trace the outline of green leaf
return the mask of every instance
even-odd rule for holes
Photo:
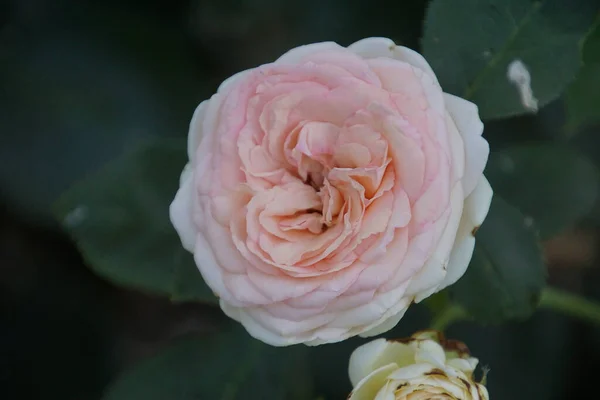
[[[495,323],[510,319],[523,319],[531,315],[536,309],[545,281],[546,272],[539,243],[532,223],[528,220],[515,208],[495,194],[488,216],[476,235],[476,245],[471,262],[464,276],[454,285],[449,288],[452,298],[477,320],[483,323]]]
[[[566,129],[571,133],[583,127],[600,122],[600,77],[600,17],[598,17],[594,27],[585,40],[582,51],[584,64],[577,76],[575,80],[568,89],[566,97],[567,117]]]
[[[422,42],[424,55],[436,73],[442,87],[446,91],[470,100],[477,104],[483,119],[499,118],[531,112],[522,104],[517,86],[507,78],[508,67],[512,61],[519,60],[527,67],[531,76],[531,88],[540,108],[559,96],[576,74],[580,66],[579,44],[589,28],[599,8],[597,0],[464,0],[458,3],[448,0],[433,0],[426,13],[424,36]]]
[[[131,3],[77,1],[70,6],[63,5],[39,10],[36,18],[29,18],[19,12],[8,12],[6,1],[0,1],[0,30],[13,24],[32,35],[1,34],[0,75],[2,82],[0,93],[0,130],[2,137],[0,148],[0,182],[3,203],[38,224],[43,223],[54,229],[51,207],[56,198],[74,183],[109,162],[138,141],[159,137],[185,137],[189,128],[189,122],[198,103],[211,95],[224,76],[222,71],[210,73],[201,51],[191,51],[189,43],[189,29],[179,24],[164,23],[164,15],[151,5],[142,11]],[[54,24],[41,23],[48,19],[62,22]]]
[[[491,153],[485,173],[495,191],[510,203],[515,206],[527,217],[532,219],[538,229],[542,239],[547,239],[571,226],[592,210],[598,195],[599,187],[599,174],[595,165],[572,149],[564,145],[548,143],[516,146]]]
[[[190,338],[182,340],[162,351],[157,355],[141,363],[126,373],[110,386],[103,400],[197,400],[201,399],[244,400],[312,400],[313,385],[309,373],[308,350],[307,346],[294,346],[282,348],[268,346],[250,337],[241,327],[236,325],[228,331],[204,338]]]
[[[447,289],[442,291],[434,294],[423,301],[423,302],[434,316],[440,314],[450,306],[450,302],[449,293]]]
[[[168,296],[177,301],[190,301],[215,302],[216,298],[203,281],[194,263],[193,256],[184,249],[169,219],[169,206],[179,186],[179,177],[187,159],[185,144],[175,140],[162,140],[140,146],[133,152],[125,155],[71,188],[57,202],[54,209],[57,217],[76,242],[89,266],[98,274],[120,285]]]

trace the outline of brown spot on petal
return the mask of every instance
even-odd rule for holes
[[[439,344],[445,340],[443,333],[438,331],[432,330],[421,330],[415,332],[411,337],[401,338],[387,339],[387,341],[392,342],[396,342],[400,343],[407,344],[411,342],[431,339],[437,341]],[[427,335],[424,337],[418,337],[423,335]]]
[[[431,329],[423,329],[425,330],[420,330],[416,332],[412,335],[414,336],[421,335],[428,335],[433,337],[437,342],[441,344],[445,342],[446,340],[445,336],[443,332]]]
[[[474,236],[475,236],[480,227],[481,226],[475,226],[472,231],[471,233],[473,237]]]
[[[424,375],[431,376],[439,375],[440,376],[446,376],[445,372],[437,368],[435,368],[430,371],[424,374]]]
[[[459,378],[459,379],[465,386],[470,392],[471,389],[471,383],[468,381],[462,378]]]
[[[387,339],[388,342],[395,342],[405,344],[407,344],[414,340],[413,339],[409,337],[410,338],[397,338]]]
[[[445,340],[442,344],[443,348],[447,351],[452,351],[458,353],[461,358],[470,356],[470,351],[468,347],[462,342],[457,340],[453,340],[449,339],[450,340]]]

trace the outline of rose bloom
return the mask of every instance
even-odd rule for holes
[[[171,219],[185,248],[194,253],[196,263],[207,284],[220,299],[221,308],[230,317],[242,323],[251,335],[271,345],[316,344],[340,341],[355,335],[376,335],[395,326],[411,303],[419,301],[455,282],[465,272],[474,248],[474,232],[486,216],[493,192],[482,174],[488,155],[488,143],[481,137],[483,127],[474,104],[443,92],[431,68],[419,54],[383,38],[367,38],[345,48],[333,43],[320,43],[294,48],[272,63],[239,73],[226,80],[212,97],[199,105],[192,119],[189,135],[189,162],[181,177],[181,186],[170,208]]]
[[[416,334],[406,340],[396,341],[377,339],[356,349],[350,357],[349,375],[354,388],[348,400],[425,400],[429,399],[450,400],[489,400],[487,389],[481,384],[474,381],[473,373],[478,363],[478,359],[470,357],[467,347],[462,342],[446,340],[440,332],[425,331]]]

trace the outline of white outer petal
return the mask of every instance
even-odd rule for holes
[[[471,259],[475,243],[475,238],[472,233],[475,228],[480,226],[483,222],[488,213],[493,194],[492,189],[484,175],[481,175],[478,183],[473,191],[466,199],[460,226],[457,235],[455,244],[451,254],[446,277],[440,286],[438,291],[456,282],[465,272]]]
[[[428,363],[415,363],[398,369],[391,374],[387,377],[394,380],[409,381],[421,377],[425,374],[438,367]]]
[[[469,357],[471,358],[454,358],[447,361],[447,365],[463,372],[467,374],[472,374],[476,368],[479,361],[477,358]]]
[[[415,348],[415,363],[427,363],[435,366],[439,368],[444,368],[446,363],[446,359],[445,352],[442,346],[438,343],[432,340],[424,340],[420,341],[414,341],[411,343]]]
[[[405,293],[408,282],[407,282],[387,292],[375,297],[373,301],[378,302],[384,306],[387,310],[383,316],[373,323],[367,326],[362,327],[358,332],[354,332],[351,336],[358,334],[362,337],[371,337],[385,332],[393,328],[400,320],[412,302],[412,297],[405,296]]]
[[[387,381],[384,386],[380,389],[376,396],[374,400],[395,400],[395,393],[396,385],[391,381]]]
[[[300,63],[308,56],[312,54],[317,53],[325,52],[333,50],[343,50],[344,48],[334,42],[321,42],[312,44],[304,45],[294,48],[285,53],[276,60],[274,64],[296,64]]]
[[[387,394],[386,385],[387,376],[399,367],[394,363],[391,363],[380,368],[372,372],[356,384],[348,400],[374,400],[382,390]]]
[[[352,44],[347,48],[356,54],[366,59],[382,57],[390,58],[405,62],[429,74],[436,84],[438,82],[435,74],[426,60],[418,53],[413,50],[403,46],[396,45],[391,39],[380,37],[373,37],[363,39]]]
[[[443,231],[437,244],[435,250],[419,273],[414,276],[407,291],[407,295],[415,295],[415,302],[419,302],[428,297],[439,290],[439,286],[444,281],[447,274],[449,259],[452,251],[463,212],[464,196],[462,186],[459,181],[452,191],[450,201],[451,214],[445,225],[441,227]]]
[[[456,96],[444,93],[444,99],[446,108],[463,139],[465,150],[465,171],[463,179],[463,185],[466,197],[473,191],[484,169],[488,159],[489,153],[489,145],[486,140],[482,137],[484,126],[479,117],[477,106],[473,103]]]
[[[477,385],[477,386],[479,390],[478,393],[481,393],[481,396],[478,396],[474,399],[485,400],[489,400],[489,394],[487,389],[484,385],[480,384]]]
[[[211,131],[214,127],[215,122],[214,120],[223,99],[222,93],[226,91],[237,81],[253,70],[244,70],[233,75],[222,82],[218,88],[216,93],[209,99],[202,101],[195,110],[190,123],[188,138],[188,157],[192,165],[196,164],[197,153],[204,134],[205,130]],[[209,121],[205,120],[207,112],[212,106],[211,115],[214,117]]]
[[[252,337],[272,346],[286,346],[298,343],[289,338],[287,338],[277,335],[270,331],[264,328],[245,313],[243,308],[234,307],[222,300],[220,302],[220,307],[227,316],[241,323]]]
[[[386,311],[379,319],[369,325],[343,324],[336,324],[341,318],[350,318],[360,307],[343,312],[338,319],[333,319],[329,322],[325,322],[330,315],[322,314],[324,321],[319,327],[311,327],[310,323],[319,321],[309,321],[304,331],[298,322],[290,322],[298,332],[286,334],[284,331],[286,320],[275,321],[277,318],[262,312],[260,306],[248,309],[233,305],[222,298],[220,304],[223,311],[231,318],[241,323],[253,337],[273,346],[287,346],[300,343],[310,346],[339,342],[357,335],[364,337],[378,334],[393,328],[404,314],[409,305],[412,298],[402,296],[406,288],[404,284],[397,288],[381,295],[362,307],[368,308],[374,305],[378,307],[384,307]],[[224,287],[214,288],[210,285],[222,285],[220,277],[206,275],[210,273],[220,274],[220,270],[214,271],[216,267],[206,268],[214,262],[214,258],[208,249],[197,241],[196,248],[196,260],[207,283],[215,292],[227,294]],[[281,324],[280,332],[270,328],[261,318],[269,319],[273,324]],[[203,257],[199,256],[200,250],[205,252]],[[201,233],[197,237],[202,238]]]
[[[220,86],[218,88],[217,93],[221,93],[227,90],[233,84],[245,75],[250,73],[255,69],[246,69],[248,70],[241,71],[231,76],[222,82]]]
[[[202,127],[205,114],[208,107],[209,100],[205,100],[198,105],[194,113],[190,124],[188,136],[188,157],[191,163],[193,164],[195,160],[195,155],[200,144],[200,142],[203,136],[203,131]]]
[[[367,343],[355,349],[350,358],[349,365],[349,376],[354,387],[357,383],[373,371],[391,363],[394,363],[400,367],[414,363],[415,350],[412,346],[398,341],[389,341],[383,338],[380,338]]]
[[[217,112],[222,100],[222,96],[219,94],[225,91],[241,78],[253,70],[244,70],[233,75],[222,82],[217,91],[217,94],[213,95],[210,99],[202,101],[195,110],[190,123],[188,138],[188,157],[192,165],[195,165],[197,152],[206,129],[205,122],[214,122],[212,121],[205,121],[207,111],[212,102],[213,110],[213,114]],[[206,123],[209,125],[208,129],[210,132],[212,123]]]
[[[373,366],[377,364],[377,362],[385,353],[389,347],[388,341],[384,338],[380,338],[367,343],[354,350],[350,357],[349,366],[349,374],[350,380],[353,386],[357,386],[358,382],[368,375],[374,370]]]
[[[359,334],[359,336],[365,338],[375,336],[386,332],[390,330],[396,326],[404,315],[408,308],[409,304],[405,301],[407,303],[405,309],[404,307],[401,311],[385,320],[379,324]]]
[[[193,174],[188,163],[181,174],[180,182],[180,186],[173,201],[170,206],[169,211],[171,221],[180,238],[183,247],[187,250],[193,253],[197,235],[197,231],[192,218],[193,212]]]

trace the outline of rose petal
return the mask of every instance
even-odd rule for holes
[[[242,323],[253,336],[278,347],[302,342],[311,345],[340,341],[358,334],[365,336],[381,333],[395,326],[411,303],[421,300],[464,273],[473,245],[468,229],[487,213],[489,197],[470,207],[471,196],[465,194],[481,174],[489,151],[481,133],[481,126],[475,106],[444,95],[429,65],[417,54],[382,38],[369,38],[344,48],[332,42],[303,46],[292,50],[273,63],[243,72],[224,82],[215,95],[198,107],[191,122],[188,149],[191,167],[182,172],[180,188],[171,206],[170,216],[186,248],[195,252],[195,260],[207,284],[219,295],[224,312]],[[375,396],[380,400],[393,395],[399,381],[389,381]],[[421,361],[434,364],[438,356],[425,350]],[[473,215],[460,218],[462,205]],[[451,256],[449,270],[443,267]]]
[[[349,374],[351,382],[354,386],[373,371],[378,369],[386,365],[393,363],[400,367],[414,363],[414,357],[415,353],[414,348],[401,342],[389,341],[383,338],[380,338],[367,343],[357,348],[351,355],[349,363]]]
[[[422,270],[414,276],[410,285],[407,290],[407,295],[414,295],[417,303],[428,297],[438,290],[438,286],[444,279],[447,273],[448,265],[450,254],[454,245],[463,209],[463,193],[462,186],[459,181],[452,192],[449,217],[441,219],[429,229],[443,230],[439,241],[435,247],[435,250],[426,263]]]
[[[413,50],[403,46],[396,45],[391,39],[380,37],[371,37],[355,42],[347,48],[360,56],[368,59],[373,58],[384,57],[391,58],[408,63],[422,70],[430,75],[437,82],[435,75],[427,61],[418,53]]]
[[[197,231],[192,218],[193,210],[193,182],[194,180],[189,167],[185,167],[181,177],[181,185],[174,199],[169,208],[170,215],[170,219],[181,240],[183,247],[190,252],[194,252],[194,247],[196,239],[196,235]]]
[[[415,348],[415,363],[427,363],[440,368],[444,368],[446,361],[445,353],[443,347],[438,343],[432,340],[419,340],[411,343]]]
[[[344,51],[345,49],[336,43],[332,42],[322,42],[320,43],[310,44],[297,47],[288,51],[278,58],[275,62],[275,64],[292,64],[290,65],[298,64],[305,60],[309,56],[316,53],[320,53],[330,51]]]
[[[486,140],[482,138],[483,124],[479,117],[477,106],[473,103],[453,95],[445,93],[444,98],[447,110],[455,124],[464,141],[465,151],[465,174],[463,180],[463,185],[465,192],[465,197],[471,194],[475,187],[486,165],[489,153],[489,145]]]
[[[466,199],[460,225],[457,234],[456,239],[448,264],[447,273],[445,278],[438,287],[438,291],[456,282],[465,272],[471,259],[475,243],[474,231],[482,224],[488,212],[492,200],[493,192],[486,178],[482,174],[477,185],[471,194]]]
[[[205,100],[199,104],[194,113],[190,124],[188,136],[188,158],[192,164],[195,160],[195,155],[198,148],[201,140],[203,136],[203,131],[202,126],[209,101]]]
[[[391,363],[371,372],[369,375],[364,377],[360,382],[356,383],[354,388],[348,400],[374,400],[380,391],[386,385],[387,376],[397,368],[397,364]]]

